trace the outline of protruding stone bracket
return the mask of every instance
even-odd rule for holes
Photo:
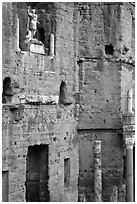
[[[17,121],[22,120],[23,115],[25,106],[22,104],[15,104],[9,103],[11,104],[5,104],[3,105],[3,109],[5,109],[10,110],[11,114],[12,123],[13,122],[19,122]]]

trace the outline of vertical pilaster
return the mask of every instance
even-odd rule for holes
[[[95,150],[94,155],[94,166],[95,164],[94,169],[94,201],[97,202],[102,202],[102,174],[101,165],[102,161],[101,154],[101,141],[99,140],[95,140],[94,146]]]
[[[134,186],[133,181],[133,148],[135,140],[135,131],[134,118],[134,114],[131,112],[126,113],[128,114],[123,115],[123,138],[125,143],[126,151],[126,201],[129,202],[133,202],[134,199],[133,184]]]
[[[54,35],[52,33],[50,36],[50,56],[53,56],[54,54]]]
[[[17,51],[19,51],[20,50],[19,45],[19,21],[18,14],[16,18],[17,18],[17,29],[16,34],[17,32],[17,39],[16,37],[17,41]]]
[[[127,111],[128,113],[132,113],[132,89],[131,89],[127,91]]]
[[[127,195],[126,200],[128,202],[133,202],[133,148],[134,142],[133,138],[127,138],[125,139],[126,149],[126,197]]]

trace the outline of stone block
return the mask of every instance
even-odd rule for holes
[[[44,45],[43,44],[31,43],[30,46],[30,52],[38,53],[41,54],[45,54]]]
[[[123,122],[123,124],[130,124],[128,125],[133,124],[135,124],[135,116],[132,112],[132,114],[123,114],[122,118]]]

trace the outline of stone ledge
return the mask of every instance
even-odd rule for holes
[[[59,99],[59,95],[46,95],[48,96],[42,95],[30,95],[20,94],[16,94],[15,98],[13,98],[13,100],[9,103],[2,104],[2,105],[4,108],[7,107],[11,109],[17,109],[19,108],[21,104],[40,105],[52,105],[61,104],[59,105],[61,106],[63,105],[68,106],[72,104],[73,102],[72,98],[68,97],[64,102],[60,104],[60,103]]]
[[[59,97],[58,95],[51,95],[47,96],[37,95],[25,95],[27,96],[23,95],[19,95],[18,98],[19,96],[20,103],[24,103],[38,105],[45,105],[43,104],[48,105],[53,105],[58,103]]]

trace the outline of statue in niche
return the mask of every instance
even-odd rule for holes
[[[34,38],[35,35],[37,31],[37,24],[40,24],[40,22],[38,22],[38,16],[35,12],[35,9],[31,9],[29,5],[28,8],[27,12],[28,16],[28,20],[27,29],[27,33],[23,46],[24,46],[23,48],[24,50],[33,52],[38,53],[45,54],[45,49],[44,45],[41,41],[36,38]]]
[[[27,11],[28,15],[28,26],[27,31],[28,29],[28,35],[26,37],[29,41],[34,39],[35,34],[37,30],[37,23],[39,23],[37,20],[37,14],[35,13],[35,9],[32,9],[32,11],[30,11],[30,5],[28,8],[28,13]]]

